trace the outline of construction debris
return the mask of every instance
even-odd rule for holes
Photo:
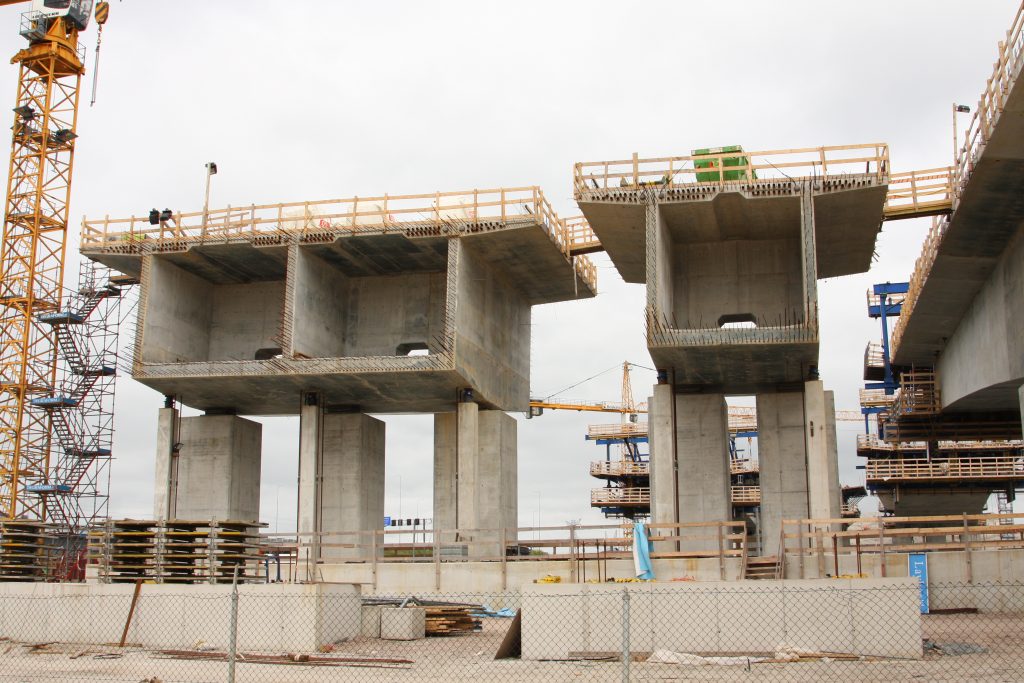
[[[412,596],[402,600],[392,599],[369,598],[363,600],[363,606],[402,607],[414,606],[424,608],[426,621],[425,636],[438,636],[461,635],[478,632],[482,629],[482,624],[477,615],[493,611],[479,604],[422,600]]]

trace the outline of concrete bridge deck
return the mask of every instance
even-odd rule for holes
[[[893,362],[899,366],[935,365],[941,386],[943,412],[1020,411],[1018,388],[1024,381],[1024,91],[1019,78],[1024,59],[1024,7],[1020,8],[1000,48],[993,74],[986,84],[954,166],[954,210],[950,217],[935,222],[918,259],[901,315],[893,334]]]

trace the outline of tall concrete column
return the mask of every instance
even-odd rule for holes
[[[652,396],[648,399],[649,411],[648,417],[651,518],[652,523],[674,523],[678,522],[677,471],[675,451],[676,443],[673,424],[673,387],[669,384],[659,384],[654,386]],[[663,550],[675,550],[675,544],[670,547]]]
[[[298,526],[300,534],[310,534],[303,541],[312,541],[310,556],[315,560],[365,559],[369,556],[366,547],[372,545],[371,532],[383,528],[385,481],[385,423],[362,413],[330,413],[315,405],[303,405],[300,414],[299,503]],[[365,547],[334,547],[351,544]]]
[[[1018,391],[1019,397],[1020,408],[1022,424],[1022,429],[1024,429],[1024,385],[1021,385]]]
[[[176,519],[176,495],[178,482],[177,459],[177,428],[179,412],[176,408],[166,407],[160,409],[158,414],[157,441],[155,465],[154,510],[154,520]]]
[[[262,424],[232,415],[205,415],[181,418],[178,439],[180,443],[177,460],[177,484],[173,500],[168,507],[177,519],[201,520],[210,519],[257,522],[259,517]]]
[[[680,394],[675,397],[676,411],[676,454],[678,466],[679,523],[691,523],[729,521],[732,517],[728,433],[728,412],[723,394]],[[680,541],[680,551],[718,551],[717,537],[704,540]],[[711,530],[704,530],[701,535],[712,535]]]
[[[323,529],[321,521],[322,472],[323,464],[322,431],[323,408],[319,394],[311,392],[304,394],[300,408],[297,508],[297,530],[300,535],[300,561],[314,563],[321,559],[320,538],[319,534]],[[312,580],[315,576],[311,574],[306,578]]]
[[[835,398],[833,391],[825,391],[826,420],[828,456],[827,455],[829,496],[829,517],[839,519],[842,515],[842,489],[840,481],[838,463],[838,442],[836,424]]]
[[[804,402],[803,392],[760,394],[756,396],[758,428],[758,444],[761,496],[760,528],[762,555],[768,556],[778,554],[783,519],[804,519],[808,517],[807,460],[805,455]]]
[[[807,496],[809,517],[813,519],[822,519],[838,517],[837,484],[833,484],[833,475],[837,470],[829,464],[831,452],[829,434],[829,402],[821,380],[805,382],[804,393],[804,446],[807,464]],[[834,405],[832,411],[833,420],[832,433],[834,438]]]
[[[479,541],[483,538],[498,540],[500,529],[514,529],[518,526],[517,487],[517,424],[515,419],[501,411],[480,411],[477,403],[459,403],[456,413],[435,414],[434,499],[434,528],[444,531],[482,529],[495,530],[487,533],[460,533],[458,540]],[[493,555],[499,552],[498,546],[474,545],[467,550],[470,555]],[[441,540],[446,543],[456,540],[452,534],[445,534]]]

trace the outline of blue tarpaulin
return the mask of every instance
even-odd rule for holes
[[[650,580],[654,580],[654,575],[650,557],[651,544],[647,536],[645,525],[641,522],[636,522],[634,526],[633,535],[633,556],[635,568],[635,577],[643,579]]]

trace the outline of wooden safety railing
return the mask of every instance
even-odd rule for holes
[[[650,489],[646,487],[606,487],[591,490],[591,506],[597,506],[650,506]]]
[[[594,440],[605,438],[627,438],[632,437],[639,438],[648,436],[648,423],[644,422],[624,422],[617,424],[612,424],[592,425],[588,426],[587,439]]]
[[[730,462],[730,470],[731,474],[742,474],[755,473],[759,472],[759,461],[748,459],[735,459]]]
[[[896,393],[891,413],[893,417],[936,415],[941,411],[940,391],[936,378],[935,372],[931,370],[912,370],[901,373],[900,386]]]
[[[135,252],[154,243],[191,244],[232,240],[263,241],[295,236],[298,240],[323,241],[324,237],[401,232],[414,236],[427,235],[448,236],[469,232],[482,223],[529,221],[540,225],[566,258],[574,257],[577,270],[587,284],[596,284],[596,269],[588,258],[571,254],[569,227],[555,212],[539,187],[531,186],[407,195],[389,195],[232,207],[185,213],[176,212],[167,220],[151,225],[148,215],[123,218],[83,219],[81,247],[84,251],[94,250]]]
[[[631,523],[524,527],[517,528],[440,530],[405,527],[366,531],[305,533],[297,534],[264,534],[263,554],[283,563],[282,574],[285,581],[323,581],[320,568],[325,565],[356,564],[369,571],[371,584],[376,585],[379,565],[397,563],[428,563],[434,566],[435,587],[440,590],[442,567],[453,563],[486,562],[499,571],[507,586],[507,563],[567,561],[572,579],[577,581],[580,563],[632,558],[633,528]],[[655,544],[651,558],[716,558],[721,578],[726,579],[726,560],[737,562],[746,551],[745,522],[723,521],[702,523],[652,523],[646,525],[648,539]]]
[[[977,457],[934,460],[917,458],[869,459],[866,465],[865,477],[868,482],[926,481],[951,481],[971,479],[1019,479],[1024,480],[1024,459],[1016,457]]]
[[[565,231],[569,246],[569,252],[574,255],[591,253],[604,250],[599,239],[584,216],[576,216],[563,219]]]
[[[828,146],[764,151],[733,151],[714,154],[643,158],[634,152],[632,159],[576,163],[574,173],[574,185],[576,200],[582,199],[591,192],[620,188],[635,189],[692,185],[697,183],[722,186],[737,184],[765,184],[794,179],[813,178],[823,180],[854,175],[872,175],[884,182],[889,172],[889,151],[886,143],[872,143],[863,145]]]
[[[758,505],[761,501],[761,490],[759,486],[746,485],[744,486],[731,486],[731,501],[733,505]]]
[[[961,551],[967,554],[966,568],[971,581],[971,553],[983,550],[1024,549],[1024,512],[999,514],[893,517],[784,520],[780,555],[796,566],[798,577],[788,573],[787,578],[804,578],[845,573],[863,573],[862,557],[870,555],[879,556],[878,573],[886,577],[886,555],[897,553],[912,553],[946,551]]]
[[[590,466],[590,475],[594,477],[599,477],[606,476],[613,477],[636,476],[649,476],[650,470],[648,462],[638,462],[619,460],[621,461],[600,461],[592,462]]]
[[[860,512],[859,507],[854,503],[841,503],[841,514],[844,518],[847,517],[852,517],[859,516]]]
[[[1011,453],[1016,457],[1024,454],[1024,441],[1018,440],[992,440],[948,441],[938,441],[938,449],[940,453],[983,451],[989,453]],[[910,441],[898,443],[889,443],[872,434],[858,434],[857,439],[857,451],[884,451],[893,452],[926,451],[927,443],[923,441]]]
[[[905,219],[951,213],[953,203],[953,167],[943,167],[930,169],[891,174],[883,214],[883,220]]]

